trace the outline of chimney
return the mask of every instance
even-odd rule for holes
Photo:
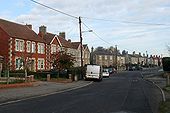
[[[135,51],[133,51],[133,55],[135,55]]]
[[[60,31],[59,36],[64,38],[65,40],[65,32],[61,32]]]
[[[46,26],[42,25],[44,26],[40,26],[39,29],[39,33],[41,36],[46,34]]]
[[[68,42],[71,43],[71,39],[68,39]]]
[[[92,46],[91,51],[92,54],[94,50],[94,49]]]
[[[32,30],[32,25],[30,24],[26,24],[27,27]]]

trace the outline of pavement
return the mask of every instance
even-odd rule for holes
[[[165,100],[163,98],[163,101],[167,100],[169,100],[170,98],[170,92],[168,92],[162,89],[165,88],[166,84],[166,78],[163,78],[162,75],[164,73],[160,72],[161,73],[157,72],[159,73],[147,75],[145,79],[150,81],[157,85],[160,89],[165,97]]]
[[[53,94],[67,91],[80,88],[83,87],[84,87],[92,83],[91,81],[85,81],[81,80],[83,81],[79,81],[68,83],[64,83],[48,82],[41,81],[35,82],[33,83],[33,87],[24,87],[16,88],[4,89],[0,89],[0,105],[11,103],[18,101],[25,100],[31,98],[33,98],[45,96]]]

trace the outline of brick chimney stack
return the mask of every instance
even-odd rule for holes
[[[39,32],[40,36],[42,36],[46,34],[46,26],[42,25],[44,26],[40,26],[39,28]]]
[[[61,32],[60,31],[59,36],[64,38],[65,40],[65,32]]]

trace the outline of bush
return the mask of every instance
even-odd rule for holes
[[[28,75],[34,75],[34,77],[35,79],[44,80],[42,81],[46,80],[47,76],[48,73],[49,75],[49,72],[45,71],[40,71],[42,72],[39,71],[37,72],[28,72]]]
[[[81,73],[81,67],[72,67],[74,68],[70,68],[68,72],[70,75],[71,73],[74,78],[74,76],[78,76],[78,78],[79,80],[84,78],[82,77],[85,76],[86,68],[84,66],[82,69],[82,76]]]

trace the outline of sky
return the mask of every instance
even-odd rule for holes
[[[97,1],[91,0],[34,0],[55,9],[76,17],[81,17],[83,23],[82,28],[83,43],[88,44],[89,48],[101,46],[105,48],[109,48],[111,46],[117,46],[120,51],[126,50],[131,54],[134,50],[137,54],[139,52],[151,55],[155,55],[170,56],[168,52],[167,46],[170,46],[170,0],[95,0]],[[29,0],[0,0],[0,18],[4,19],[21,24],[32,24],[34,32],[39,33],[39,27],[44,24],[47,28],[47,32],[57,34],[60,32],[66,32],[66,39],[71,39],[71,41],[79,41],[79,23],[78,19],[65,15],[53,10],[44,7]],[[88,30],[93,30],[93,32],[88,32]]]

